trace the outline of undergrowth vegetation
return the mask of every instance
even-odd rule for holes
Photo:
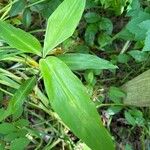
[[[150,150],[150,44],[150,0],[1,0],[0,3],[0,150],[85,150]]]

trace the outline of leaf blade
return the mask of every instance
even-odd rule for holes
[[[122,90],[126,93],[126,97],[123,100],[124,104],[133,106],[142,107],[149,107],[150,105],[150,70],[147,70],[147,71],[143,73],[131,80],[126,83],[122,86]]]
[[[38,55],[41,56],[41,46],[39,42],[35,37],[28,33],[18,28],[16,28],[13,26],[12,25],[0,20],[0,37],[4,40],[13,48],[15,48],[21,51],[29,53],[33,53]]]
[[[114,65],[109,62],[110,61],[105,60],[93,55],[87,54],[75,53],[77,54],[66,54],[60,55],[57,57],[67,64],[71,70],[78,70],[93,69],[115,69],[118,67]]]
[[[57,112],[60,117],[71,130],[80,138],[90,147],[95,150],[96,150],[104,149],[103,145],[107,149],[114,149],[112,141],[109,134],[103,126],[95,107],[91,101],[84,87],[81,82],[70,70],[62,61],[57,58],[53,57],[49,57],[46,59],[42,59],[40,62],[40,67],[44,80],[46,90],[52,106],[55,111]]]
[[[24,82],[18,89],[11,99],[9,104],[6,110],[0,117],[0,121],[4,120],[6,118],[10,115],[16,113],[18,109],[21,109],[19,108],[23,106],[22,105],[25,99],[30,93],[35,85],[36,81],[36,79],[37,78],[33,77],[29,79]]]
[[[48,24],[47,26],[45,38],[44,43],[44,47],[43,52],[44,58],[48,53],[48,52],[52,50],[54,48],[72,35],[81,18],[82,14],[84,10],[86,0],[64,0],[58,7],[50,17],[48,20]]]

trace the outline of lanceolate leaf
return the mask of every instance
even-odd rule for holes
[[[61,60],[67,64],[71,70],[78,70],[93,69],[114,69],[118,67],[116,66],[115,66],[108,61],[100,58],[96,56],[88,54],[83,54],[77,53],[79,54],[65,54],[58,56]]]
[[[13,26],[7,23],[0,20],[0,37],[4,40],[13,48],[15,48],[24,52],[29,53],[33,53],[39,55],[41,55],[41,46],[39,42],[35,37],[28,33],[18,28],[16,28]]]
[[[86,0],[64,0],[49,18],[47,27],[46,32],[45,38],[44,45],[43,55],[46,56],[50,50],[51,51],[54,48],[59,44],[68,38],[72,35],[81,18],[82,14],[84,10]]]
[[[36,78],[35,77],[31,77],[33,78],[29,79],[22,84],[16,92],[10,101],[10,102],[6,111],[4,111],[4,114],[1,114],[0,118],[0,122],[1,121],[10,115],[16,113],[22,106],[24,102],[24,101],[31,92],[32,91],[34,87],[36,82]]]
[[[137,77],[128,82],[122,86],[122,88],[126,93],[127,94],[124,100],[124,104],[137,106],[142,107],[142,106],[145,107],[149,107],[150,105],[150,70],[148,70]]]
[[[89,95],[86,93],[86,89],[85,88],[80,81],[71,71],[66,64],[65,64],[60,60],[58,58],[54,57],[51,56],[46,59],[42,59],[40,62],[40,67],[44,80],[44,84],[51,104],[53,108],[68,127],[80,138],[93,150],[105,150],[103,149],[113,150],[114,148],[112,140],[109,134],[104,127],[102,123],[94,105],[90,99]]]

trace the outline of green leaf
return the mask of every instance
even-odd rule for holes
[[[145,44],[143,48],[143,51],[150,51],[150,30],[149,30],[146,35],[145,43],[143,44]]]
[[[17,1],[13,4],[9,13],[9,16],[13,17],[18,15],[20,12],[21,14],[24,9],[26,5],[26,1],[24,0],[19,0]]]
[[[10,150],[24,150],[26,147],[30,142],[27,138],[18,138],[14,140],[13,140],[10,145]]]
[[[35,37],[28,33],[18,28],[16,28],[13,26],[7,23],[0,20],[0,37],[4,40],[13,48],[15,48],[21,51],[28,53],[33,53],[39,55],[41,55],[41,46],[39,42]]]
[[[102,34],[101,33],[98,37],[98,43],[102,49],[104,47],[107,45],[110,45],[112,42],[112,38],[110,37],[111,36],[105,33]]]
[[[57,112],[59,116],[64,122],[74,133],[76,135],[84,141],[91,149],[96,150],[101,150],[106,149],[113,150],[114,146],[112,140],[110,136],[104,127],[102,122],[100,119],[98,112],[97,113],[96,108],[90,99],[89,95],[87,93],[85,88],[81,82],[62,61],[55,57],[49,57],[46,59],[42,59],[40,62],[40,67],[44,80],[44,84],[53,109]]]
[[[7,109],[0,117],[0,121],[4,119],[10,115],[15,113],[19,110],[20,110],[22,106],[24,101],[29,94],[30,94],[34,87],[36,82],[36,78],[34,77],[32,77],[32,78],[25,81],[19,88],[14,95],[10,101],[10,102]]]
[[[127,28],[131,33],[135,35],[135,40],[138,40],[136,41],[140,40],[144,40],[146,35],[146,33],[147,31],[139,26],[140,24],[141,23],[146,20],[149,19],[150,19],[150,14],[145,12],[143,12],[141,11],[140,13],[135,16],[137,17],[135,17],[128,23],[126,27],[127,27]]]
[[[121,89],[120,89],[116,87],[110,87],[109,92],[108,94],[110,99],[114,102],[116,103],[120,103],[121,99],[125,97],[126,96],[125,93],[122,92]]]
[[[67,54],[59,55],[58,58],[59,58],[68,65],[71,70],[78,70],[93,69],[115,69],[118,67],[116,66],[115,66],[108,61],[100,58],[96,56],[88,54],[84,54],[79,53],[75,54]]]
[[[126,54],[119,54],[117,57],[119,63],[125,63],[129,62],[130,58],[130,56]]]
[[[87,23],[95,23],[99,21],[100,21],[100,17],[99,14],[92,12],[87,12],[84,16],[85,19]]]
[[[26,127],[22,127],[20,130],[20,127],[17,127],[17,130],[13,132],[11,132],[4,136],[4,141],[9,142],[10,142],[17,138],[24,137],[22,138],[26,137],[27,133],[28,135],[28,131],[25,129],[24,128]],[[19,129],[18,130],[18,128],[19,128]]]
[[[29,9],[25,9],[23,13],[23,17],[22,20],[23,25],[27,28],[31,25],[32,21],[32,17],[31,10]]]
[[[22,53],[22,52],[17,50],[11,49],[0,49],[0,61],[1,61],[7,58],[12,57],[18,54]]]
[[[127,111],[126,110],[124,116],[125,114],[125,118],[129,124],[135,126],[136,125],[136,121],[134,117]]]
[[[113,25],[110,19],[102,17],[99,23],[99,26],[100,32],[101,30],[106,31],[107,34],[112,34],[113,29]]]
[[[78,24],[84,10],[86,0],[64,0],[54,12],[50,17],[48,20],[48,24],[47,26],[45,38],[44,45],[43,55],[45,56],[54,48],[72,35],[74,31]]]
[[[148,59],[148,55],[147,52],[145,52],[137,50],[132,50],[127,53],[129,54],[138,62],[142,62],[147,60]]]
[[[98,32],[98,28],[97,24],[91,24],[87,26],[84,37],[85,37],[85,42],[90,46],[94,46],[95,37],[97,32]]]
[[[0,134],[5,134],[3,135],[8,134],[9,134],[9,133],[17,131],[17,128],[13,125],[9,123],[5,123],[7,122],[0,124]]]
[[[147,32],[149,29],[150,23],[150,19],[146,20],[142,22],[138,25],[141,29],[145,29]]]
[[[150,70],[148,70],[137,77],[124,84],[122,87],[122,91],[123,89],[126,94],[126,97],[124,99],[124,104],[136,106],[143,107],[149,107],[150,105]]]
[[[11,87],[17,89],[19,86],[19,84],[15,81],[8,77],[2,73],[0,73],[0,84],[4,84],[3,85]]]

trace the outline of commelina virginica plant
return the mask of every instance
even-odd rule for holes
[[[95,69],[114,69],[118,68],[106,60],[104,60],[93,55],[76,53],[64,54],[56,56],[57,57],[52,56],[54,53],[54,48],[72,35],[76,28],[80,20],[84,10],[85,6],[86,0],[64,0],[53,13],[48,19],[47,26],[44,43],[44,47],[42,48],[40,43],[35,37],[30,34],[7,23],[7,21],[0,20],[0,37],[13,48],[19,50],[23,53],[31,53],[40,57],[39,65],[37,64],[40,74],[40,78],[43,77],[44,83],[45,88],[51,105],[54,110],[59,116],[66,125],[70,128],[73,133],[77,136],[84,142],[93,150],[114,150],[114,144],[112,139],[110,135],[103,125],[95,106],[90,99],[90,97],[87,93],[86,89],[81,82],[72,71],[76,70]],[[9,104],[7,109],[1,117],[0,119],[2,120],[14,113],[19,109],[19,106],[23,104],[25,97],[29,95],[35,86],[36,84],[36,78],[39,74],[25,81],[25,83],[20,86],[17,91],[13,96]]]

